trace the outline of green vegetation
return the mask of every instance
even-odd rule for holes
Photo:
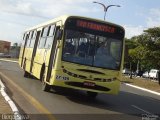
[[[124,66],[125,68],[129,68],[133,71],[136,71],[138,67],[140,69],[138,70],[149,71],[151,69],[160,69],[160,27],[157,27],[153,28],[149,28],[149,29],[144,31],[144,33],[138,36],[135,36],[130,39],[126,39],[126,49],[128,52],[128,56],[125,57],[125,62]]]

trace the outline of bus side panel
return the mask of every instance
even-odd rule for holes
[[[19,55],[19,64],[22,68],[21,64],[22,66],[22,58],[23,60],[22,55],[24,48],[25,47],[21,47]]]
[[[40,74],[42,66],[42,65],[44,62],[43,55],[44,57],[44,51],[46,50],[42,49],[37,49],[34,60],[32,72],[34,73],[32,73],[36,78],[40,79]]]
[[[25,70],[28,72],[30,72],[31,59],[32,55],[33,48],[26,48],[25,53],[26,62],[25,60],[26,64]]]

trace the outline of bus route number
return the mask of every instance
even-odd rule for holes
[[[69,80],[69,77],[62,76],[58,75],[56,75],[56,79],[59,80]]]

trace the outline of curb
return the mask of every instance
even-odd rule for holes
[[[160,96],[160,93],[158,92],[153,91],[148,89],[137,86],[126,83],[122,83],[124,84],[131,87],[144,91],[154,94]]]
[[[11,62],[18,63],[18,61],[10,60],[2,59],[0,58],[1,61]]]
[[[10,106],[14,115],[14,119],[17,120],[22,120],[20,116],[21,116],[18,109],[15,104],[7,94],[6,92],[6,88],[2,82],[0,78],[0,92],[6,101],[7,103],[8,101],[9,106]]]

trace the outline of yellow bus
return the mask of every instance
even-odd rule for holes
[[[90,18],[78,16],[69,16],[65,15],[42,24],[38,25],[27,30],[24,33],[20,54],[19,59],[19,65],[23,68],[25,77],[31,75],[41,80],[42,82],[42,88],[44,91],[48,91],[55,86],[64,87],[86,91],[88,96],[92,97],[96,97],[97,93],[117,94],[119,90],[121,77],[122,77],[122,71],[124,52],[124,37],[125,31],[121,26],[101,20]]]

